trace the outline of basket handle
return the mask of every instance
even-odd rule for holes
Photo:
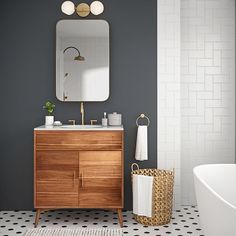
[[[134,171],[134,167],[135,165],[138,171],[139,169],[139,165],[137,163],[133,163],[131,166],[132,173]]]

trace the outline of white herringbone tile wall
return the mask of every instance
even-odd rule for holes
[[[175,168],[175,190],[174,194],[175,206],[180,205],[180,139],[180,63],[180,0],[158,0],[158,75],[158,130],[158,168],[169,169]]]
[[[195,198],[192,171],[193,167],[200,164],[215,163],[235,163],[235,157],[235,0],[158,0],[158,168],[176,168],[175,204],[195,204]]]
[[[235,0],[181,0],[181,96],[181,182],[182,204],[195,204],[194,185],[192,171],[193,167],[198,165],[210,163],[235,163]]]

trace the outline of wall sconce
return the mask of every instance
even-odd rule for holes
[[[90,8],[92,14],[95,15],[101,15],[99,14],[103,13],[104,9],[104,5],[99,1],[95,1],[91,3]]]
[[[64,14],[68,15],[72,15],[75,11],[75,6],[73,2],[69,1],[65,1],[61,6],[61,9]]]
[[[99,15],[103,13],[104,11],[104,6],[102,2],[98,1],[96,1],[92,2],[90,6],[89,5],[85,3],[81,3],[77,5],[77,7],[74,6],[76,5],[72,2],[70,1],[66,1],[62,3],[61,8],[62,12],[67,15],[72,15],[76,11],[77,14],[81,17],[85,17],[89,15],[90,13],[90,12],[94,15]]]

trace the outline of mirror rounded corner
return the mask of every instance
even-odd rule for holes
[[[60,95],[60,93],[59,95],[56,91],[56,99],[59,101],[64,102]]]
[[[60,27],[60,25],[66,20],[62,19],[60,21],[59,19],[56,23],[56,29],[57,31],[58,27]]]
[[[110,96],[110,92],[108,92],[108,94],[106,96],[101,102],[104,102],[108,100]]]
[[[108,28],[109,29],[110,28],[110,24],[107,20],[103,19],[100,19],[101,22],[105,23],[105,24]]]

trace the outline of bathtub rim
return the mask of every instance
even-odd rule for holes
[[[201,178],[200,177],[198,173],[197,174],[197,170],[203,167],[210,166],[228,166],[232,165],[236,166],[236,164],[202,164],[204,165],[199,165],[193,168],[193,171],[194,175],[206,188],[214,195],[227,205],[235,210],[236,210],[236,206],[232,205],[231,203],[227,201],[222,197],[215,191]],[[196,187],[195,190],[196,192]]]

